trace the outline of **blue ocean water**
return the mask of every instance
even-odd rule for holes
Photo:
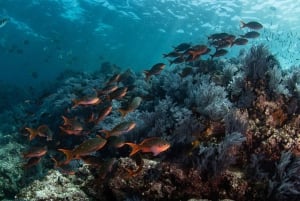
[[[300,63],[299,48],[300,44],[299,25],[300,3],[294,0],[277,1],[273,0],[68,0],[0,0],[0,143],[1,147],[0,198],[24,198],[37,195],[37,200],[46,200],[43,196],[55,195],[48,192],[48,185],[59,187],[51,190],[59,195],[65,190],[59,178],[72,174],[84,181],[89,174],[103,179],[105,187],[93,186],[93,190],[87,190],[87,197],[112,197],[106,188],[106,179],[116,178],[111,190],[123,188],[125,200],[145,200],[140,198],[146,195],[146,200],[163,200],[170,195],[170,200],[184,200],[188,198],[208,198],[214,200],[225,198],[240,200],[299,200],[300,191],[299,186],[300,154],[299,137]],[[254,30],[261,35],[256,38],[248,38],[248,44],[240,44],[226,34],[216,40],[208,38],[213,34],[226,32],[238,37]],[[163,54],[173,51],[174,47],[184,42],[199,46],[174,51],[180,54],[177,58],[186,60],[170,66],[171,57],[164,58]],[[131,158],[139,169],[128,171],[128,160],[135,146],[133,142],[139,145],[139,155]],[[48,173],[54,177],[54,184],[44,183],[34,189],[25,188],[45,178]],[[136,182],[137,186],[128,187],[121,174],[125,169]],[[227,44],[222,54],[210,57],[217,49],[212,46],[214,42]],[[246,27],[241,29],[241,21],[246,22],[256,21],[262,24],[264,28]],[[152,181],[159,181],[162,190],[147,191]],[[89,173],[80,173],[83,164],[95,165],[97,170],[91,168]],[[114,72],[112,66],[106,65],[109,70],[101,69],[106,61],[121,68]],[[155,168],[147,164],[151,160],[157,162]],[[83,144],[83,149],[76,155],[75,150]],[[207,54],[207,46],[213,50]],[[76,71],[85,73],[74,73],[66,70]],[[138,193],[136,199],[132,189]],[[143,179],[135,176],[141,173]],[[70,193],[73,198],[79,195]],[[186,187],[182,192],[176,190]]]
[[[288,68],[299,63],[299,57],[297,53],[299,49],[299,30],[300,2],[294,1],[254,0],[256,1],[238,0],[226,1],[206,0],[121,0],[31,0],[26,1],[16,0],[1,0],[0,5],[0,17],[9,19],[8,23],[0,29],[0,51],[1,71],[0,80],[21,86],[39,86],[41,82],[51,81],[61,72],[65,69],[89,71],[97,69],[103,61],[114,63],[125,69],[129,67],[137,71],[141,71],[150,67],[157,62],[168,62],[162,58],[162,54],[170,51],[172,47],[182,42],[207,43],[207,35],[218,32],[228,32],[239,35],[247,31],[239,29],[240,20],[248,21],[255,20],[265,25],[260,38],[252,41],[246,46],[232,48],[230,52],[226,57],[236,56],[241,48],[249,48],[252,44],[265,43],[278,58],[284,68]]]

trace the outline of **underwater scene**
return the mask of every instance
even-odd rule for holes
[[[1,63],[0,86],[0,200],[33,201],[218,201],[300,201],[300,2],[293,0],[125,0],[0,0],[0,59]]]

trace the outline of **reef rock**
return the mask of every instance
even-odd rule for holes
[[[66,176],[62,175],[59,171],[55,170],[49,171],[47,176],[45,176],[43,180],[39,181],[40,180],[35,180],[32,184],[27,187],[22,189],[16,197],[17,200],[43,201],[65,201],[69,200],[76,201],[86,201],[90,200],[86,194],[80,189],[78,185],[73,184],[72,176]]]
[[[20,185],[20,181],[22,177],[23,171],[20,165],[22,161],[21,162],[20,152],[23,147],[22,145],[15,143],[9,143],[5,145],[1,145],[0,154],[0,200],[1,200],[5,197],[9,197],[12,195],[16,194]]]

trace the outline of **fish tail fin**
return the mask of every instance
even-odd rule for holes
[[[33,140],[38,134],[38,130],[31,128],[26,127],[25,129],[29,132],[29,141]]]
[[[240,23],[241,23],[240,27],[241,29],[245,27],[246,25],[246,23],[241,20]]]
[[[129,112],[125,109],[119,109],[119,111],[121,114],[122,118],[124,118],[128,113]]]
[[[66,161],[65,159],[64,164],[67,164],[74,158],[72,154],[72,150],[62,149],[57,149],[60,151],[64,153],[66,157]]]
[[[150,76],[151,76],[149,71],[148,70],[144,70],[145,78],[146,81],[148,82],[150,78]]]
[[[167,54],[163,54],[163,58],[165,58],[169,56]]]
[[[72,109],[78,106],[79,104],[79,100],[75,99],[72,100],[73,104]]]
[[[132,149],[131,153],[128,155],[131,156],[138,152],[139,150],[140,152],[140,146],[136,144],[132,143],[123,143],[129,145]]]

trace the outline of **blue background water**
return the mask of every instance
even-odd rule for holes
[[[281,62],[282,66],[286,68],[299,62],[298,52],[300,44],[299,29],[300,3],[290,0],[282,1],[258,0],[254,1],[240,0],[224,1],[208,0],[77,0],[0,0],[0,17],[9,17],[10,21],[4,27],[0,28],[0,59],[1,71],[0,80],[6,82],[23,86],[40,86],[41,82],[53,81],[59,72],[69,68],[76,70],[92,71],[98,68],[102,62],[107,61],[114,63],[125,69],[129,67],[137,71],[149,68],[157,62],[168,62],[162,58],[162,54],[171,51],[171,47],[182,42],[202,43],[207,44],[207,35],[218,32],[227,32],[235,34],[241,34],[247,32],[239,28],[240,20],[248,21],[253,20],[261,22],[264,26],[260,38],[252,41],[246,46],[233,48],[225,58],[236,56],[241,48],[249,48],[252,44],[264,43],[268,45]],[[36,79],[32,73],[37,73]]]

